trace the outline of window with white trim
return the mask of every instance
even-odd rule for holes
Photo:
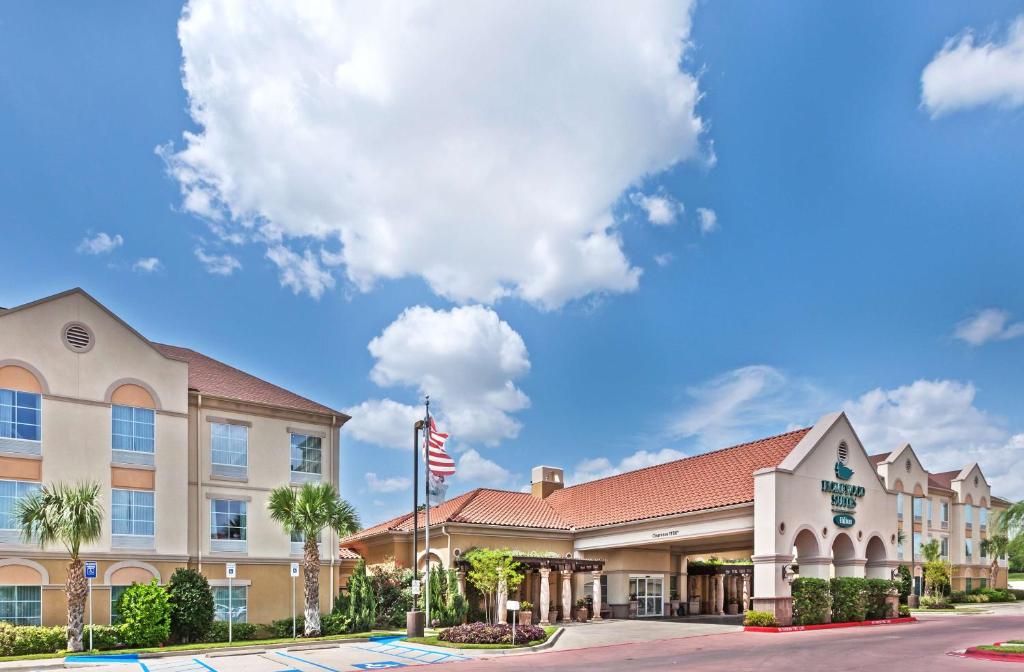
[[[973,526],[973,506],[970,504],[966,504],[964,507],[965,527],[967,530],[971,530]]]
[[[247,505],[246,501],[214,499],[211,502],[211,539],[224,540],[237,540],[244,541],[247,537]]]
[[[122,619],[118,607],[118,602],[121,597],[130,586],[111,586],[110,591],[110,625],[116,625],[120,623]]]
[[[942,537],[940,542],[941,554],[942,558],[948,558],[949,552],[949,537]]]
[[[987,513],[988,509],[983,507],[979,507],[979,520],[980,528],[984,531],[987,527],[987,523],[988,517]]]
[[[965,539],[965,555],[967,560],[970,561],[973,556],[973,539]]]
[[[898,492],[896,500],[897,512],[897,517],[900,521],[903,519],[904,503],[904,496],[902,492]]]
[[[322,475],[322,441],[320,437],[292,433],[290,437],[291,441],[291,471],[301,473]]]
[[[41,625],[41,586],[19,585],[17,586],[0,586],[0,620],[16,625]]]
[[[155,533],[155,512],[154,493],[149,491],[114,489],[112,493],[111,520],[113,535],[122,535],[152,537]]]
[[[213,464],[237,467],[247,467],[248,427],[241,425],[218,423],[211,423],[211,460]]]
[[[9,480],[0,480],[0,530],[19,530],[20,528],[15,517],[15,509],[18,502],[36,492],[40,489],[40,484],[36,482]]]
[[[34,393],[5,389],[0,389],[0,438],[41,441],[41,395]]]
[[[215,620],[227,622],[230,614],[231,623],[247,623],[247,586],[212,586],[215,608]]]
[[[112,405],[112,449],[117,450],[142,453],[154,453],[155,437],[155,413],[152,409]]]

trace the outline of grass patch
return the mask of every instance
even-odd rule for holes
[[[912,614],[919,615],[925,615],[931,613],[957,613],[970,614],[987,613],[987,609],[976,607],[964,607],[960,608],[952,607],[947,609],[927,609],[923,608],[910,610]]]
[[[1024,581],[1024,572],[1016,572],[1008,574],[1008,581]]]
[[[403,640],[412,643],[423,644],[445,648],[462,649],[502,649],[523,648],[540,644],[546,641],[558,628],[558,626],[548,626],[544,628],[545,632],[544,638],[524,643],[518,643],[514,646],[510,644],[468,644],[440,641],[437,636],[427,636],[420,638],[407,638]]]
[[[1004,654],[1018,654],[1016,655],[1024,654],[1024,644],[1020,645],[1010,646],[1001,646],[983,645],[975,647],[979,650],[993,653]]]
[[[371,631],[373,632],[352,633],[311,638],[279,638],[235,641],[231,643],[225,642],[208,642],[189,644],[177,644],[158,647],[113,649],[105,650],[91,650],[79,652],[73,654],[64,651],[49,653],[40,653],[17,656],[0,657],[0,662],[8,661],[31,660],[66,657],[103,655],[134,654],[199,650],[263,646],[290,643],[302,643],[365,638],[370,636],[393,635],[402,635],[405,631]]]

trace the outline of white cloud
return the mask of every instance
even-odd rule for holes
[[[686,454],[668,447],[657,451],[640,450],[622,459],[616,464],[606,457],[588,458],[578,463],[571,475],[567,480],[567,484],[572,485],[646,467],[665,463],[683,458]]]
[[[719,448],[774,431],[789,423],[814,419],[825,404],[823,393],[809,382],[791,378],[778,369],[765,365],[752,365],[729,371],[687,390],[691,402],[686,409],[669,423],[668,434],[674,439],[695,438],[704,448]]]
[[[227,254],[219,255],[211,254],[207,254],[203,248],[197,247],[194,251],[195,256],[204,266],[208,273],[225,276],[230,276],[237,270],[241,269],[242,265],[234,256]]]
[[[978,311],[975,315],[960,322],[955,326],[954,337],[964,341],[973,346],[978,346],[993,340],[1007,340],[1024,336],[1024,322],[1010,323],[1010,312],[1000,309],[991,308]]]
[[[511,477],[511,473],[506,469],[495,462],[483,457],[474,449],[469,449],[461,454],[458,460],[455,478],[474,487],[483,485],[488,486],[501,486],[507,484]]]
[[[136,260],[132,266],[132,270],[144,273],[151,273],[161,269],[162,265],[161,261],[155,257],[147,257]]]
[[[665,267],[669,265],[674,259],[674,255],[671,253],[662,253],[654,256],[654,260],[657,265],[661,267]]]
[[[344,426],[345,433],[350,434],[357,440],[381,446],[402,449],[411,449],[413,424],[424,416],[423,409],[399,403],[389,399],[373,399],[343,410],[352,418]]]
[[[947,41],[922,73],[922,105],[935,117],[958,110],[988,105],[1010,108],[1024,106],[1024,15],[1020,15],[1011,25],[1003,42],[992,39],[978,43],[972,31],[967,31]]]
[[[91,238],[87,237],[82,240],[76,249],[77,253],[96,255],[108,253],[121,246],[124,241],[123,237],[119,234],[111,236],[103,231]]]
[[[708,234],[713,232],[718,229],[718,224],[716,212],[711,209],[700,207],[702,208],[697,208],[699,229],[702,234]]]
[[[279,267],[281,285],[290,287],[296,295],[305,290],[312,298],[320,298],[325,290],[334,287],[335,281],[331,273],[322,267],[319,259],[307,249],[302,256],[282,245],[276,245],[268,248],[266,256]]]
[[[640,192],[635,192],[630,195],[631,201],[645,212],[650,223],[656,225],[665,226],[674,223],[678,215],[682,214],[685,206],[667,194],[646,195]]]
[[[333,250],[348,280],[366,292],[379,280],[421,275],[437,294],[459,302],[488,302],[514,295],[548,309],[592,293],[633,291],[641,273],[627,258],[611,211],[628,187],[698,155],[704,126],[695,109],[700,96],[696,78],[679,68],[689,43],[692,3],[685,0],[657,0],[639,5],[627,3],[422,2],[416,3],[219,3],[196,0],[188,5],[179,24],[185,86],[198,132],[184,132],[184,147],[157,149],[182,189],[184,209],[278,245],[295,238],[305,248]],[[295,279],[303,288],[330,286],[318,274],[319,286]]]
[[[516,387],[514,381],[529,372],[530,364],[524,340],[491,309],[480,306],[470,306],[441,311],[418,305],[406,310],[368,344],[368,349],[377,361],[369,376],[380,387],[405,386],[431,396],[433,407],[443,414],[446,426],[457,440],[467,442],[481,441],[493,445],[504,439],[517,437],[521,424],[510,415],[529,406],[529,398]]]
[[[365,480],[371,492],[382,493],[389,493],[407,490],[411,487],[411,479],[406,477],[397,477],[379,478],[375,472],[367,472],[365,475]]]

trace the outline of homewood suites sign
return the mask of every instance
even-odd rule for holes
[[[856,507],[858,498],[863,497],[866,491],[864,487],[841,482],[824,479],[821,482],[821,491],[830,494],[830,501],[832,509],[835,514],[833,521],[839,527],[847,528],[854,525],[855,519],[852,514]],[[835,466],[836,476],[844,480],[850,478],[853,474],[853,470],[838,461]]]

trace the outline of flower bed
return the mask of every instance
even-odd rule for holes
[[[901,624],[913,622],[917,620],[915,617],[900,617],[902,618],[881,619],[850,622],[834,623],[810,625],[800,625],[769,627],[763,626],[745,626],[743,630],[751,632],[763,632],[778,633],[840,628],[884,625]]]
[[[512,626],[505,624],[492,625],[478,622],[463,625],[453,626],[442,631],[438,636],[439,641],[466,644],[512,644]],[[544,629],[538,626],[528,625],[520,625],[515,627],[515,639],[517,644],[524,644],[531,641],[540,640],[546,638],[546,633]]]

